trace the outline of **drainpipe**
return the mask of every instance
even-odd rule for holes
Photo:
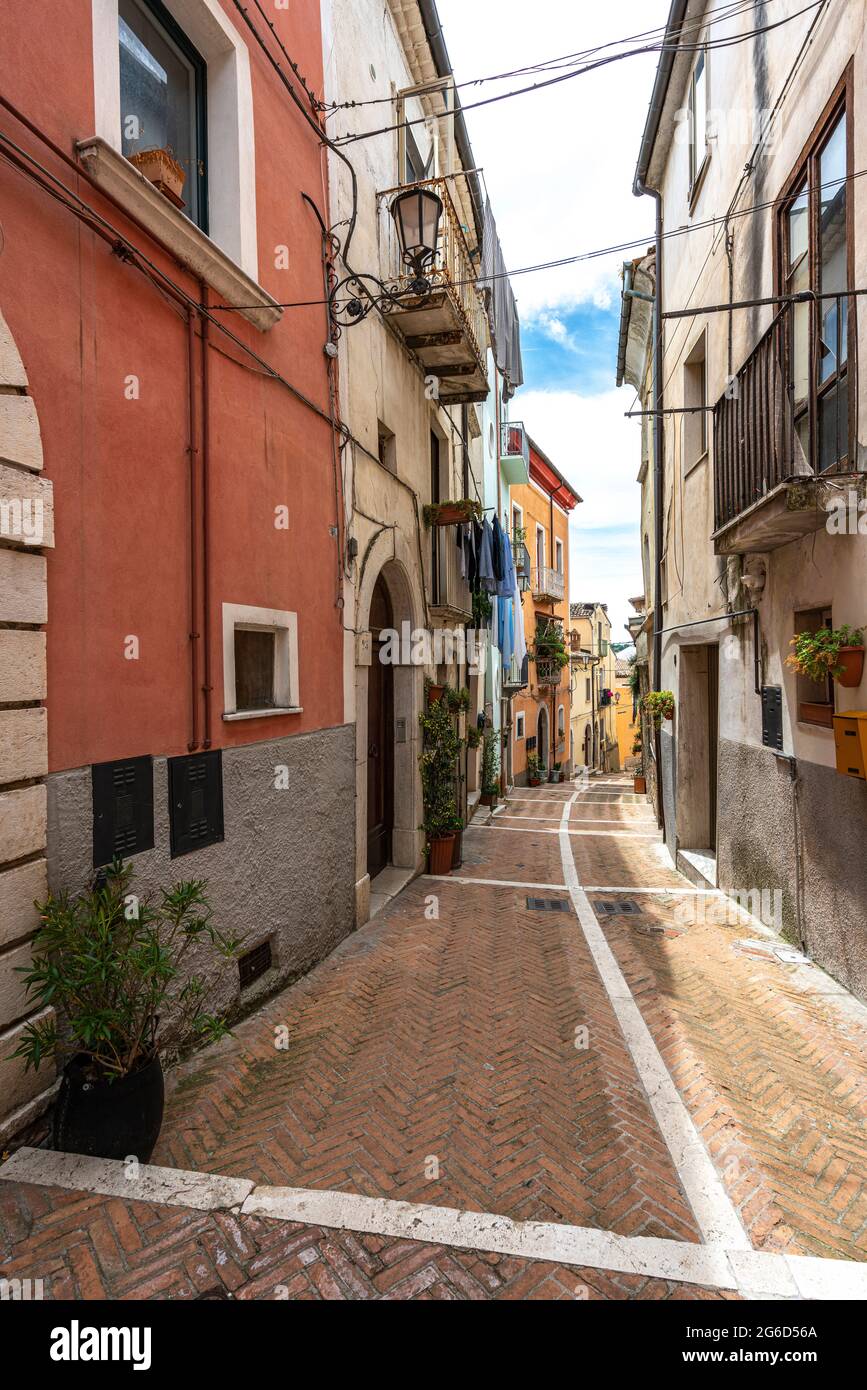
[[[199,599],[198,594],[198,536],[197,513],[197,410],[196,401],[197,375],[195,358],[196,348],[196,325],[193,311],[189,310],[187,316],[188,338],[189,442],[188,446],[189,464],[190,514],[190,630],[189,634],[191,669],[191,732],[187,750],[193,753],[199,746],[198,710],[199,696],[199,665],[198,658],[200,635],[198,628]]]
[[[204,648],[203,665],[204,725],[202,747],[208,749],[212,746],[211,733],[211,605],[209,548],[210,525],[210,487],[209,483],[210,443],[210,378],[208,358],[209,354],[209,318],[202,314],[202,355],[201,366],[202,400],[202,519],[203,591],[203,644]],[[202,307],[207,308],[208,294],[207,287],[203,280],[200,287]]]

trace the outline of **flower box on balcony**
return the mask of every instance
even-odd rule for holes
[[[435,526],[439,527],[465,523],[471,520],[481,518],[481,509],[479,503],[471,499],[461,499],[461,500],[427,504],[423,510],[425,524],[429,527]]]
[[[562,673],[562,667],[556,658],[537,656],[535,661],[537,684],[544,686],[559,686]]]

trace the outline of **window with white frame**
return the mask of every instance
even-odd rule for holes
[[[515,729],[515,735],[516,739],[524,739],[525,735],[525,716],[524,712],[516,712]]]
[[[556,538],[555,543],[555,567],[558,574],[562,575],[564,571],[564,549],[562,540]]]
[[[121,158],[169,149],[185,175],[175,218],[183,225],[182,213],[206,232],[214,245],[254,282],[258,277],[255,158],[250,50],[219,0],[91,0],[94,89],[95,137],[79,143],[79,157],[98,182],[165,236],[171,235],[167,221],[173,214],[168,206],[157,229],[155,204],[148,204]],[[235,287],[230,277],[220,293],[252,295],[249,283]],[[189,250],[183,241],[175,248],[183,260]],[[199,258],[208,246],[198,241]],[[170,184],[165,201],[173,203]],[[206,279],[215,272],[209,264]]]
[[[237,720],[300,712],[297,628],[297,615],[293,612],[223,603],[224,720]]]
[[[697,191],[698,184],[703,172],[708,153],[707,129],[708,113],[707,51],[703,48],[698,54],[690,81],[689,96],[689,120],[690,166],[689,195],[691,200]]]
[[[546,562],[545,532],[543,527],[537,524],[536,529],[536,563],[539,568],[543,568]]]
[[[563,704],[558,705],[558,738],[562,741],[565,737],[565,708]]]

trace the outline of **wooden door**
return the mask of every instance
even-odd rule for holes
[[[392,627],[391,607],[387,588],[381,576],[377,582],[371,602],[370,624],[372,644],[372,658],[368,673],[367,820],[367,868],[371,879],[391,861],[393,818],[393,667],[380,662],[381,634],[384,629]]]

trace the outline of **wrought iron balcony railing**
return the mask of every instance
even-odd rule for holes
[[[715,534],[722,531],[785,484],[819,478],[830,473],[854,470],[857,432],[857,355],[856,298],[844,294],[784,304],[714,408]],[[792,538],[782,528],[778,545]],[[774,543],[771,531],[765,538],[770,549]]]
[[[393,196],[409,187],[424,187],[437,194],[443,205],[438,247],[434,263],[423,272],[433,291],[426,300],[410,298],[397,305],[383,305],[384,311],[429,372],[439,379],[439,397],[450,400],[483,400],[488,392],[485,357],[489,334],[486,307],[477,285],[477,269],[471,257],[467,240],[451,196],[448,179],[434,178],[382,191],[378,197],[386,207]],[[380,219],[383,273],[387,279],[405,291],[415,277],[402,262],[401,250],[392,218],[386,215]]]
[[[565,591],[564,576],[562,572],[546,566],[537,566],[532,569],[531,582],[532,594],[535,599],[559,601],[563,600]]]

